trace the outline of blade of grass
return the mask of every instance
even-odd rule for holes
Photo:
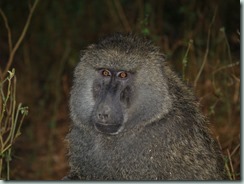
[[[210,24],[209,27],[208,31],[207,44],[205,52],[203,61],[199,71],[194,82],[194,89],[195,87],[196,89],[197,83],[200,77],[204,67],[207,61],[207,59],[209,51],[210,42],[211,30],[214,23],[217,11],[217,9],[216,7],[214,14],[214,15]]]

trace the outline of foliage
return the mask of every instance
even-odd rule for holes
[[[0,179],[5,179],[9,180],[10,178],[10,162],[12,159],[12,154],[11,156],[12,148],[13,144],[16,140],[21,134],[21,128],[24,118],[28,113],[28,108],[23,106],[22,107],[22,103],[16,104],[16,81],[15,70],[13,69],[13,70],[8,72],[9,75],[0,83],[0,91],[1,95],[0,102],[0,128],[1,126],[0,133]]]
[[[10,178],[10,162],[12,159],[12,150],[13,144],[16,140],[21,134],[21,129],[24,118],[28,113],[28,108],[21,105],[21,103],[17,105],[16,102],[16,82],[15,69],[12,69],[12,71],[9,71],[10,67],[12,67],[13,63],[16,53],[20,46],[27,32],[33,13],[38,2],[38,0],[36,0],[33,5],[30,9],[30,12],[23,29],[20,35],[15,44],[13,44],[11,28],[10,28],[8,20],[3,10],[0,7],[0,14],[4,22],[7,33],[7,38],[9,56],[5,66],[0,67],[0,91],[1,95],[0,100],[0,179],[4,179],[9,180]]]

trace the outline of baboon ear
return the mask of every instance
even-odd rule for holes
[[[157,63],[161,65],[161,64],[166,62],[167,58],[168,57],[164,54],[160,53],[159,57],[157,61]]]
[[[85,52],[85,50],[80,50],[80,59],[84,56]]]
[[[163,62],[167,60],[167,58],[168,58],[166,54],[161,54],[161,57]]]
[[[89,45],[87,48],[90,49],[94,49],[96,45],[94,44]]]
[[[88,46],[87,49],[81,50],[80,53],[80,58],[82,58],[86,52],[88,48],[89,49],[94,49],[96,46],[96,44],[92,44]]]

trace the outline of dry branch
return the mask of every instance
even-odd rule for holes
[[[24,27],[21,34],[13,48],[12,43],[12,41],[11,30],[9,26],[8,21],[3,11],[0,8],[0,13],[5,23],[5,26],[7,30],[8,34],[9,49],[10,53],[8,61],[6,66],[3,72],[1,70],[1,79],[5,78],[13,62],[13,61],[15,54],[23,40],[25,36],[27,31],[30,24],[31,19],[35,9],[39,1],[40,0],[35,0],[34,4],[33,5],[30,9],[30,12],[27,19]]]

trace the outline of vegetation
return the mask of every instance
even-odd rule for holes
[[[16,140],[21,134],[21,128],[24,118],[28,113],[28,109],[27,107],[23,107],[21,103],[17,105],[16,102],[16,82],[15,71],[14,69],[10,72],[9,70],[9,76],[0,83],[0,90],[1,94],[0,105],[0,141],[1,145],[0,150],[0,178],[9,180],[10,178],[10,165],[12,149],[13,144]]]
[[[33,6],[31,7],[30,12],[25,25],[21,34],[15,45],[13,46],[11,30],[6,16],[2,9],[0,9],[0,13],[3,19],[7,31],[9,51],[9,58],[4,69],[0,67],[0,94],[1,92],[0,101],[0,179],[4,179],[9,180],[10,178],[10,162],[12,159],[12,150],[13,144],[16,140],[21,134],[21,129],[24,118],[28,113],[28,107],[23,107],[21,103],[16,104],[16,82],[15,69],[9,70],[14,60],[15,54],[24,38],[30,23],[31,18],[35,8],[39,0],[36,0]]]
[[[41,1],[35,6],[36,1],[32,0],[19,1],[3,0],[0,3],[1,14],[0,23],[0,77],[2,94],[8,94],[7,86],[11,80],[11,89],[7,109],[9,108],[15,93],[17,101],[25,102],[21,107],[30,106],[30,111],[22,125],[22,134],[15,140],[10,152],[12,160],[9,164],[11,171],[11,179],[61,179],[66,173],[68,168],[66,156],[67,152],[64,138],[69,129],[69,117],[68,102],[73,70],[79,59],[80,50],[99,39],[99,37],[118,31],[139,33],[149,37],[155,42],[166,55],[168,61],[188,85],[192,87],[199,99],[202,111],[208,116],[211,130],[218,141],[223,153],[230,180],[240,180],[240,5],[239,1],[228,0],[222,1],[216,0],[202,1],[194,0],[190,1],[180,0],[138,0],[134,1],[126,0],[75,0],[71,1],[65,0]],[[23,115],[20,109],[15,132],[15,136],[20,124],[20,120]],[[14,82],[15,77],[9,78],[14,71],[8,72],[11,68],[15,68],[18,82]],[[6,161],[7,152],[0,157],[2,162]],[[11,120],[12,115],[6,113],[3,117]],[[15,111],[15,117],[18,110],[18,106],[16,102]],[[4,100],[0,104],[2,113]],[[6,121],[1,120],[1,129],[3,133],[2,123]],[[7,174],[0,176],[7,179]],[[27,26],[25,32],[22,25]],[[16,92],[12,90],[16,84]],[[30,16],[31,22],[27,24]],[[12,57],[11,51],[15,51]],[[6,171],[7,166],[2,169]],[[6,136],[1,139],[5,140]]]

